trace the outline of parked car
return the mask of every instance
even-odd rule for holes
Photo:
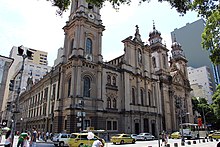
[[[137,139],[137,134],[131,134],[131,137],[135,139],[136,141]]]
[[[133,143],[133,145],[136,141],[136,139],[132,138],[131,135],[127,134],[118,134],[116,135],[111,137],[111,142],[114,144],[118,144]]]
[[[100,138],[94,134],[94,137],[92,139],[88,139],[88,133],[71,133],[68,144],[69,146],[70,147],[82,147],[86,145],[90,146],[91,145],[92,145],[95,140],[101,139],[103,144],[105,145],[105,140]]]
[[[208,138],[211,139],[213,134],[214,133],[217,131],[211,130],[208,135]]]
[[[154,140],[155,138],[152,134],[148,133],[139,133],[141,134],[137,135],[137,140],[146,140],[144,141],[149,140]]]
[[[68,142],[70,135],[71,134],[63,133],[58,133],[60,134],[55,134],[53,138],[52,139],[53,142],[55,146],[59,146],[63,147],[64,146],[68,146]]]
[[[214,132],[210,138],[216,139],[220,139],[220,132]]]
[[[171,139],[180,139],[181,137],[181,136],[180,132],[173,132],[170,136]]]

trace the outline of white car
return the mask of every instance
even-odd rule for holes
[[[144,141],[149,140],[154,140],[155,138],[152,134],[148,133],[139,133],[141,134],[137,135],[137,140],[146,140]]]
[[[53,142],[55,146],[59,146],[63,147],[64,146],[68,146],[68,142],[70,135],[71,134],[62,133],[58,133],[60,134],[56,134],[52,139]]]
[[[131,137],[135,139],[136,141],[137,139],[137,134],[131,134]]]

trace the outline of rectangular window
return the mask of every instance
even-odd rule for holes
[[[107,121],[107,130],[112,130],[111,127],[111,121]]]
[[[113,121],[113,130],[117,130],[117,121]]]
[[[67,130],[67,120],[65,120],[64,129]]]

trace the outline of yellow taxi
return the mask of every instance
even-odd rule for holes
[[[220,139],[220,132],[214,132],[211,137],[211,138],[216,139]]]
[[[114,144],[118,144],[133,143],[133,145],[136,141],[136,139],[131,137],[131,135],[127,134],[118,134],[116,135],[111,137],[111,142]]]
[[[88,138],[88,133],[71,133],[68,143],[69,147],[79,147],[88,146],[92,146],[93,142],[96,140],[100,139],[98,136],[94,135],[92,139],[88,139],[89,137]],[[105,141],[103,138],[102,141],[103,145],[105,145]]]
[[[180,139],[181,137],[181,136],[180,132],[173,132],[170,136],[170,138],[175,139]]]

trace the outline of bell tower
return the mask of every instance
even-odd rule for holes
[[[152,59],[152,63],[153,67],[152,67],[155,72],[155,73],[160,74],[165,73],[163,74],[168,74],[169,70],[168,72],[168,51],[169,51],[166,47],[166,45],[162,44],[162,39],[161,34],[156,28],[154,22],[153,23],[153,32],[152,30],[149,34],[149,38],[148,40],[150,44]]]
[[[74,57],[84,58],[89,61],[92,62],[102,62],[101,47],[102,49],[102,32],[104,31],[104,27],[102,23],[100,12],[100,8],[96,7],[91,4],[86,2],[86,0],[72,0],[71,7],[71,9],[69,19],[66,23],[67,24],[63,27],[65,34],[64,47],[64,51],[63,62],[65,63],[69,60]]]
[[[177,68],[178,69],[183,73],[185,77],[188,77],[187,68],[187,62],[188,62],[181,47],[181,44],[177,42],[175,35],[174,37],[174,42],[172,44],[171,49],[172,47],[171,54],[172,52],[172,57],[170,61],[171,69],[175,69],[173,67]]]

